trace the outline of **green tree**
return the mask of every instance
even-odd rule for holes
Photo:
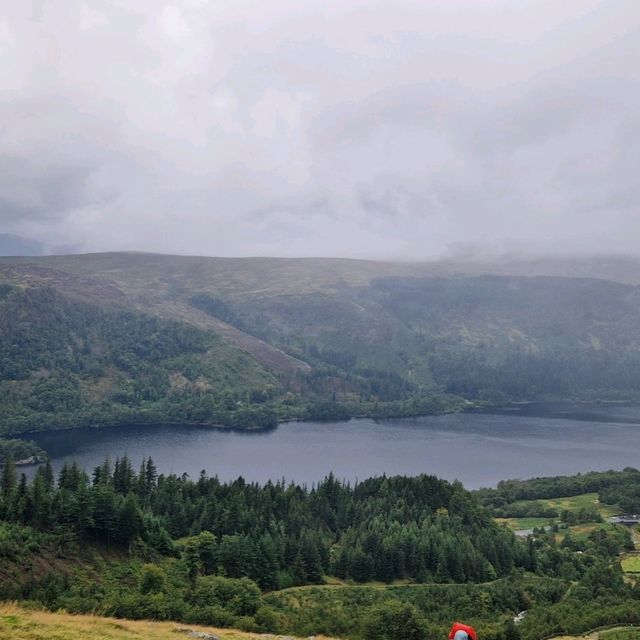
[[[15,463],[11,455],[9,455],[5,458],[2,470],[2,475],[0,481],[0,487],[3,497],[7,497],[16,485],[17,479],[17,475]]]
[[[196,582],[202,568],[200,556],[200,551],[198,543],[195,538],[191,538],[186,543],[182,555],[182,559],[185,566],[189,583],[192,589],[195,588]]]

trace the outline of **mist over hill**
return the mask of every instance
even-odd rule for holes
[[[353,415],[396,416],[457,410],[474,404],[543,399],[634,399],[640,392],[640,287],[640,262],[625,258],[485,263],[391,263],[334,259],[208,258],[135,253],[113,253],[0,259],[0,384],[5,402],[1,423],[3,434],[70,426],[151,422],[182,422],[264,428],[286,418],[331,419]]]
[[[59,245],[48,244],[31,238],[7,233],[0,233],[0,256],[5,256],[28,257],[54,255],[75,254],[80,252],[80,245],[73,245],[69,244]]]
[[[0,233],[0,256],[40,256],[48,253],[46,245],[40,242],[20,236],[4,233]]]

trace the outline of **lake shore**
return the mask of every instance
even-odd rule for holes
[[[127,454],[135,465],[150,455],[163,473],[186,473],[195,477],[202,470],[225,479],[234,479],[241,475],[249,481],[287,480],[313,484],[332,472],[338,477],[353,481],[380,474],[401,475],[431,474],[451,480],[458,479],[471,488],[495,485],[499,480],[620,468],[637,465],[635,453],[640,446],[640,405],[608,407],[600,405],[596,416],[593,408],[560,417],[509,412],[470,412],[386,420],[362,418],[331,422],[288,422],[267,430],[244,430],[186,425],[132,425],[107,428],[88,428],[32,434],[38,445],[49,453],[55,470],[74,459],[90,472],[108,456],[112,459]]]

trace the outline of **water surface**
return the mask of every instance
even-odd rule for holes
[[[112,459],[127,454],[137,467],[144,456],[151,456],[161,473],[186,473],[196,478],[202,469],[227,481],[242,476],[249,481],[286,480],[311,485],[332,471],[339,478],[353,481],[384,473],[412,475],[425,472],[450,480],[459,479],[467,487],[494,486],[501,479],[567,474],[640,465],[640,405],[610,406],[528,405],[524,407],[480,412],[380,421],[361,419],[332,423],[290,422],[268,431],[246,432],[184,426],[130,427],[60,431],[31,436],[51,455],[55,470],[73,459],[90,472],[108,456]]]

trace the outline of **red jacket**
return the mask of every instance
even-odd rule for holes
[[[471,640],[478,640],[476,632],[472,627],[458,622],[455,622],[452,627],[449,634],[449,640],[453,640],[455,633],[460,630],[465,631],[468,635]]]

